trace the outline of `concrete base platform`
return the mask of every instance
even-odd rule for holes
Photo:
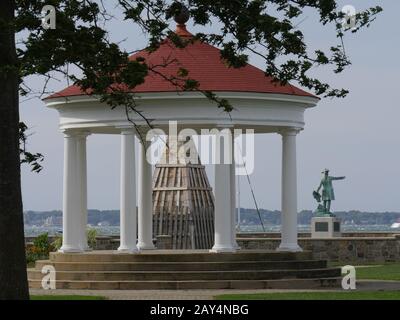
[[[83,253],[51,253],[48,261],[37,261],[35,268],[27,270],[30,288],[40,288],[43,276],[41,272],[42,268],[49,265],[54,267],[56,272],[56,289],[124,290],[138,290],[221,289],[305,289],[327,287],[336,287],[340,285],[340,268],[327,268],[326,260],[313,260],[311,252],[288,252],[243,250],[233,253],[211,253],[207,251],[194,250],[151,250],[133,254],[108,251],[95,251]]]

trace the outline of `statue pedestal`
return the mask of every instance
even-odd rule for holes
[[[313,217],[311,221],[311,238],[328,238],[341,237],[341,221],[339,218],[326,216],[327,217]]]

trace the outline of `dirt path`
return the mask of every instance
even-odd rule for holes
[[[86,295],[103,296],[111,300],[212,300],[214,296],[222,294],[236,294],[256,293],[289,292],[317,292],[322,290],[240,290],[64,290],[62,289],[53,291],[37,289],[31,289],[30,291],[31,295]],[[357,282],[357,290],[364,291],[393,291],[400,290],[400,281],[383,281],[361,280]],[[324,290],[322,291],[341,291],[341,289],[334,289],[332,290]]]

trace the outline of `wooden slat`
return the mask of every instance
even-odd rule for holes
[[[153,191],[162,191],[166,190],[170,191],[180,191],[191,190],[206,191],[210,191],[213,189],[211,188],[193,187],[160,187],[157,187],[153,188]]]
[[[178,205],[176,208],[176,214],[178,218],[178,224],[177,241],[177,247],[178,249],[182,249],[182,245],[183,229],[183,215],[181,211],[180,212]]]
[[[182,249],[189,249],[189,245],[188,247],[189,241],[188,240],[189,235],[189,231],[188,229],[189,225],[189,221],[188,208],[186,207],[181,207],[180,209],[181,213],[184,217],[183,219],[184,221],[183,230]]]

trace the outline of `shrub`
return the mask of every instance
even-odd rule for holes
[[[36,249],[39,254],[43,254],[48,256],[49,254],[53,249],[52,245],[49,240],[48,233],[44,233],[36,237],[33,243],[33,247],[36,248]]]
[[[52,243],[52,244],[54,251],[58,251],[61,248],[62,244],[62,240],[63,240],[61,235],[57,235]]]
[[[95,229],[88,229],[87,232],[87,236],[88,244],[90,248],[94,249],[96,245],[97,230]]]
[[[36,261],[36,260],[47,259],[49,258],[49,253],[54,250],[54,248],[52,244],[51,244],[49,240],[48,233],[44,233],[36,237],[32,245],[26,247],[26,259],[28,264],[30,264]]]

